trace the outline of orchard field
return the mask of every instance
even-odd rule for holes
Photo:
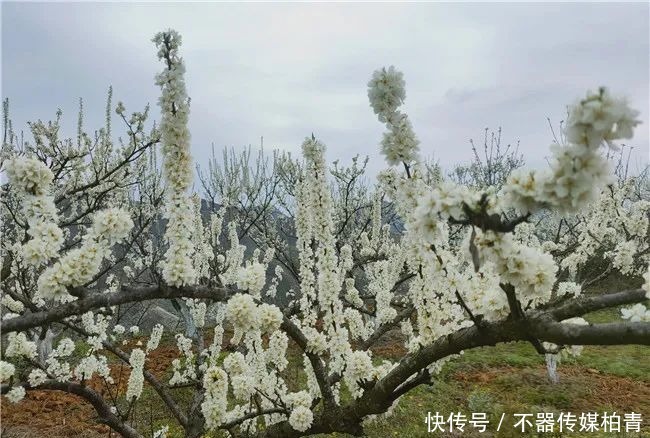
[[[394,66],[381,67],[369,76],[367,94],[371,110],[385,129],[377,149],[386,166],[376,177],[367,171],[368,159],[359,155],[349,163],[330,160],[323,140],[307,130],[299,158],[283,151],[227,149],[203,163],[191,157],[190,108],[180,34],[170,29],[152,38],[159,59],[160,116],[154,123],[149,107],[131,113],[108,92],[104,127],[87,133],[81,109],[76,138],[62,137],[60,112],[55,120],[30,122],[30,138],[18,134],[12,125],[9,101],[4,101],[4,134],[0,165],[2,176],[2,357],[0,363],[2,437],[200,437],[401,436],[650,436],[650,210],[649,170],[630,171],[625,145],[640,127],[639,113],[627,99],[602,86],[570,97],[567,117],[554,132],[545,167],[529,166],[518,148],[504,143],[500,129],[471,145],[474,160],[446,169],[426,158],[430,151],[420,142],[405,108],[406,77]],[[471,428],[428,432],[427,414],[484,413],[489,425],[485,434]],[[557,417],[564,413],[599,415],[591,430],[560,431]],[[514,414],[551,417],[550,428],[540,432],[532,425],[518,432]]]

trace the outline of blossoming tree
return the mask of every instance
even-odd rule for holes
[[[16,404],[31,390],[60,390],[82,397],[96,409],[99,420],[127,438],[144,436],[131,422],[132,409],[147,386],[158,395],[187,437],[200,437],[207,431],[224,430],[235,436],[287,437],[336,432],[362,435],[364,423],[390,413],[403,395],[420,385],[428,384],[445,363],[464,350],[511,341],[529,341],[540,354],[555,354],[566,346],[626,344],[650,344],[650,318],[643,304],[650,292],[647,243],[648,203],[620,204],[614,189],[611,202],[598,197],[611,179],[603,148],[614,148],[617,140],[631,137],[638,113],[603,88],[572,105],[566,128],[567,144],[550,146],[554,157],[546,170],[514,170],[498,193],[428,178],[410,120],[400,109],[405,96],[403,76],[392,67],[375,71],[368,85],[369,104],[387,129],[380,144],[388,165],[374,190],[369,226],[361,232],[339,233],[341,221],[355,223],[356,213],[342,219],[335,214],[340,198],[332,194],[324,156],[325,146],[312,135],[302,143],[303,162],[285,161],[282,176],[291,181],[291,206],[296,289],[290,303],[280,308],[274,298],[279,276],[290,269],[287,263],[270,272],[269,266],[276,257],[271,237],[249,256],[240,241],[243,225],[234,219],[222,230],[232,199],[218,199],[208,224],[203,222],[197,197],[190,193],[193,177],[188,127],[189,107],[178,33],[169,30],[153,38],[165,68],[157,77],[162,115],[159,127],[145,134],[146,111],[128,119],[129,142],[114,150],[106,130],[94,140],[80,136],[77,146],[54,141],[58,128],[39,124],[34,133],[50,139],[22,149],[4,145],[2,165],[9,183],[3,186],[2,334],[4,338],[0,371],[3,395]],[[165,329],[157,324],[143,343],[125,351],[119,342],[138,331],[116,323],[119,306],[158,299],[181,300],[195,328],[189,333],[175,333],[178,353],[166,382],[148,370],[149,355],[159,347]],[[574,272],[596,243],[616,245],[605,255],[616,268],[645,274],[642,288],[581,297],[577,285],[558,282],[559,268]],[[530,238],[530,218],[542,208],[566,215],[589,210],[575,240],[533,243]],[[131,368],[126,391],[118,397],[104,397],[89,381],[96,376],[108,384],[113,378],[111,365],[120,362]],[[399,361],[377,360],[370,349],[393,329],[402,331],[406,353]],[[590,325],[580,317],[590,312],[619,305],[635,305],[625,311],[626,321]],[[404,227],[385,226],[381,198],[391,199]],[[304,386],[288,378],[290,350],[302,358]],[[147,237],[161,212],[166,219],[164,243],[157,248]],[[157,175],[153,149],[160,140],[163,159],[164,195]],[[174,391],[192,387],[191,403],[180,403]],[[459,244],[450,240],[449,227],[460,227],[464,237]],[[629,243],[616,244],[613,229],[623,231]],[[571,254],[558,263],[551,252]],[[90,347],[80,352],[77,343],[83,341]],[[224,191],[213,190],[214,197],[224,197]],[[237,347],[223,350],[224,341]],[[165,436],[164,427],[153,435]]]

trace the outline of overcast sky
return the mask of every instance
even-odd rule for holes
[[[482,139],[484,127],[503,128],[504,142],[519,143],[529,165],[542,166],[552,138],[546,117],[556,125],[566,116],[566,105],[601,84],[627,96],[644,121],[633,141],[635,163],[649,162],[649,7],[647,3],[517,4],[354,4],[60,3],[2,3],[2,96],[10,99],[12,117],[17,127],[24,127],[27,120],[51,119],[59,106],[64,111],[66,133],[74,133],[79,96],[85,100],[87,128],[102,127],[107,87],[113,85],[115,102],[122,100],[129,111],[141,110],[148,102],[155,109],[159,89],[152,82],[160,67],[151,38],[156,32],[171,27],[182,33],[188,92],[192,99],[190,126],[195,160],[204,163],[213,142],[215,147],[257,145],[262,135],[266,146],[297,152],[304,137],[313,133],[328,146],[327,159],[348,158],[356,154],[370,155],[372,173],[384,167],[377,147],[383,128],[368,105],[366,85],[374,69],[392,64],[404,72],[407,85],[406,111],[410,115],[425,155],[434,156],[445,168],[472,157],[468,139]]]

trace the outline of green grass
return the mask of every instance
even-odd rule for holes
[[[469,350],[445,366],[439,377],[431,387],[420,387],[403,397],[391,416],[377,421],[366,427],[367,437],[406,437],[455,436],[448,432],[444,435],[427,433],[424,419],[427,412],[446,414],[459,411],[463,413],[484,412],[489,414],[492,426],[487,429],[493,434],[479,434],[466,428],[464,436],[484,436],[515,437],[526,436],[514,430],[511,419],[513,413],[562,412],[611,412],[615,410],[621,414],[632,410],[642,413],[644,418],[650,419],[650,400],[632,392],[629,399],[612,397],[608,399],[607,385],[611,383],[611,391],[619,393],[626,390],[617,386],[626,381],[633,388],[645,388],[644,394],[650,394],[650,347],[633,345],[613,346],[586,346],[579,357],[563,359],[559,366],[560,384],[550,384],[546,374],[544,357],[539,355],[529,343],[517,342]],[[612,322],[620,318],[619,309],[610,309],[590,314],[586,319],[592,323]],[[582,437],[629,436],[625,434],[576,433],[569,436]],[[501,431],[495,434],[496,425],[504,412],[506,416]],[[647,425],[643,436],[650,436]],[[558,433],[542,436],[563,436]],[[527,436],[538,436],[535,432]]]
[[[609,411],[616,410],[622,414],[621,407],[596,399],[590,402],[595,386],[592,378],[612,376],[635,379],[646,386],[646,393],[650,391],[650,348],[633,346],[599,347],[586,347],[579,359],[563,361],[558,367],[561,380],[559,384],[551,384],[546,377],[544,361],[528,343],[511,343],[488,348],[481,348],[470,351],[448,364],[432,387],[421,387],[404,397],[395,409],[393,415],[368,426],[366,432],[368,437],[387,437],[454,436],[427,433],[424,418],[427,412],[446,414],[459,411],[467,415],[473,412],[485,412],[490,415],[493,433],[502,413],[506,414],[501,432],[495,435],[501,437],[526,436],[514,430],[511,419],[513,413]],[[632,409],[643,414],[646,419],[650,416],[650,400],[631,401]],[[464,436],[494,436],[485,434],[471,433],[466,429]],[[470,375],[479,378],[464,382],[461,377]],[[607,436],[591,433],[583,436]],[[480,376],[484,376],[485,380],[481,381]],[[565,375],[570,368],[570,375]]]

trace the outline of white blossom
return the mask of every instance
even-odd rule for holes
[[[153,437],[154,438],[166,438],[169,431],[169,426],[164,426],[154,432]]]
[[[612,96],[607,89],[602,87],[596,92],[588,92],[586,98],[576,102],[570,109],[565,131],[568,141],[577,144],[584,144],[591,148],[596,148],[604,141],[611,145],[614,140],[632,138],[633,128],[640,123],[636,118],[640,112],[629,108],[625,99]]]
[[[99,270],[102,262],[109,251],[111,245],[125,238],[133,223],[127,213],[119,209],[110,209],[95,213],[91,231],[84,236],[81,247],[71,250],[50,267],[45,270],[38,280],[38,294],[41,299],[52,299],[63,302],[72,301],[76,298],[68,293],[68,288],[80,286],[91,281],[93,277]]]
[[[75,343],[71,339],[66,337],[61,339],[58,344],[56,348],[53,352],[53,357],[68,357],[74,352],[75,348]]]
[[[143,370],[145,359],[145,354],[141,349],[137,349],[132,350],[129,361],[132,368],[128,381],[126,395],[126,399],[130,401],[135,398],[135,399],[139,398],[142,392],[144,380]]]
[[[216,366],[214,366],[205,371],[203,381],[203,385],[205,389],[205,396],[201,406],[202,413],[206,421],[206,425],[209,430],[215,429],[223,422],[227,408],[228,379],[224,370]]]
[[[8,334],[8,344],[5,351],[5,356],[11,358],[16,358],[23,357],[31,359],[35,358],[37,355],[37,348],[35,343],[27,340],[25,333],[21,332],[18,333],[14,332]]]
[[[623,319],[627,319],[631,322],[650,322],[650,309],[647,309],[645,305],[640,303],[638,303],[630,307],[621,309],[621,314]]]
[[[15,366],[10,363],[3,361],[0,360],[0,383],[3,383],[9,380],[14,375],[15,371]]]
[[[151,334],[146,346],[146,353],[155,350],[158,346],[162,337],[163,332],[164,328],[161,324],[156,324],[152,329]]]
[[[289,417],[289,422],[293,429],[302,432],[308,430],[311,425],[313,421],[313,412],[307,407],[300,405],[293,409]]]
[[[6,168],[8,178],[15,189],[21,192],[33,195],[43,195],[48,189],[53,180],[54,176],[51,170],[42,162],[34,158],[18,157],[8,161]]]
[[[17,300],[14,300],[10,295],[6,294],[5,293],[0,300],[0,304],[4,305],[8,309],[12,312],[17,313],[21,313],[24,309],[24,304]]]
[[[240,289],[249,291],[253,296],[259,296],[260,293],[266,281],[266,277],[265,266],[260,263],[252,263],[244,268],[240,269],[237,281],[237,285]]]
[[[381,145],[382,151],[389,165],[397,165],[403,162],[409,164],[418,160],[418,144],[419,144],[407,115],[399,112],[398,109],[405,100],[405,84],[402,73],[391,66],[387,69],[383,68],[374,72],[368,86],[368,96],[371,106],[381,122],[385,123],[388,131],[384,133]]]
[[[23,386],[17,386],[13,387],[10,391],[5,394],[6,398],[12,403],[17,403],[21,401],[25,396],[26,392]]]
[[[359,397],[361,394],[358,382],[366,380],[371,380],[374,369],[370,355],[364,351],[354,351],[347,356],[347,366],[344,374],[344,378],[354,397]]]
[[[577,296],[581,295],[581,286],[573,282],[560,282],[558,285],[558,296],[562,296],[567,295]]]
[[[175,30],[156,34],[153,40],[159,49],[158,55],[167,68],[156,76],[156,83],[162,87],[162,95],[159,100],[162,116],[161,124],[162,142],[162,149],[164,157],[164,171],[167,183],[167,203],[166,216],[168,220],[165,236],[169,242],[169,247],[166,253],[163,268],[163,277],[169,285],[178,286],[193,284],[196,280],[197,273],[192,262],[194,247],[192,240],[193,223],[194,219],[192,202],[187,192],[193,180],[192,159],[190,152],[190,134],[187,127],[189,112],[188,98],[184,78],[185,69],[182,59],[177,55],[182,39]]]
[[[243,331],[256,329],[259,323],[258,316],[257,307],[253,299],[250,295],[240,294],[236,294],[227,302],[227,318],[238,328]]]
[[[272,333],[280,328],[281,323],[283,318],[282,313],[278,307],[276,306],[264,303],[258,307],[258,314],[260,330],[267,333]]]
[[[48,379],[48,377],[46,373],[42,370],[38,369],[33,369],[30,373],[28,377],[28,381],[30,386],[32,387],[36,387],[40,385]]]
[[[106,241],[106,245],[109,246],[120,241],[126,237],[133,226],[133,222],[128,212],[119,208],[109,208],[95,213],[91,230],[88,237],[92,236],[95,241]]]
[[[393,65],[388,68],[383,68],[374,72],[372,78],[368,84],[368,97],[373,110],[378,116],[380,121],[384,121],[396,111],[399,106],[404,102],[406,96],[405,89],[405,82],[403,78],[403,74],[397,70]]]

